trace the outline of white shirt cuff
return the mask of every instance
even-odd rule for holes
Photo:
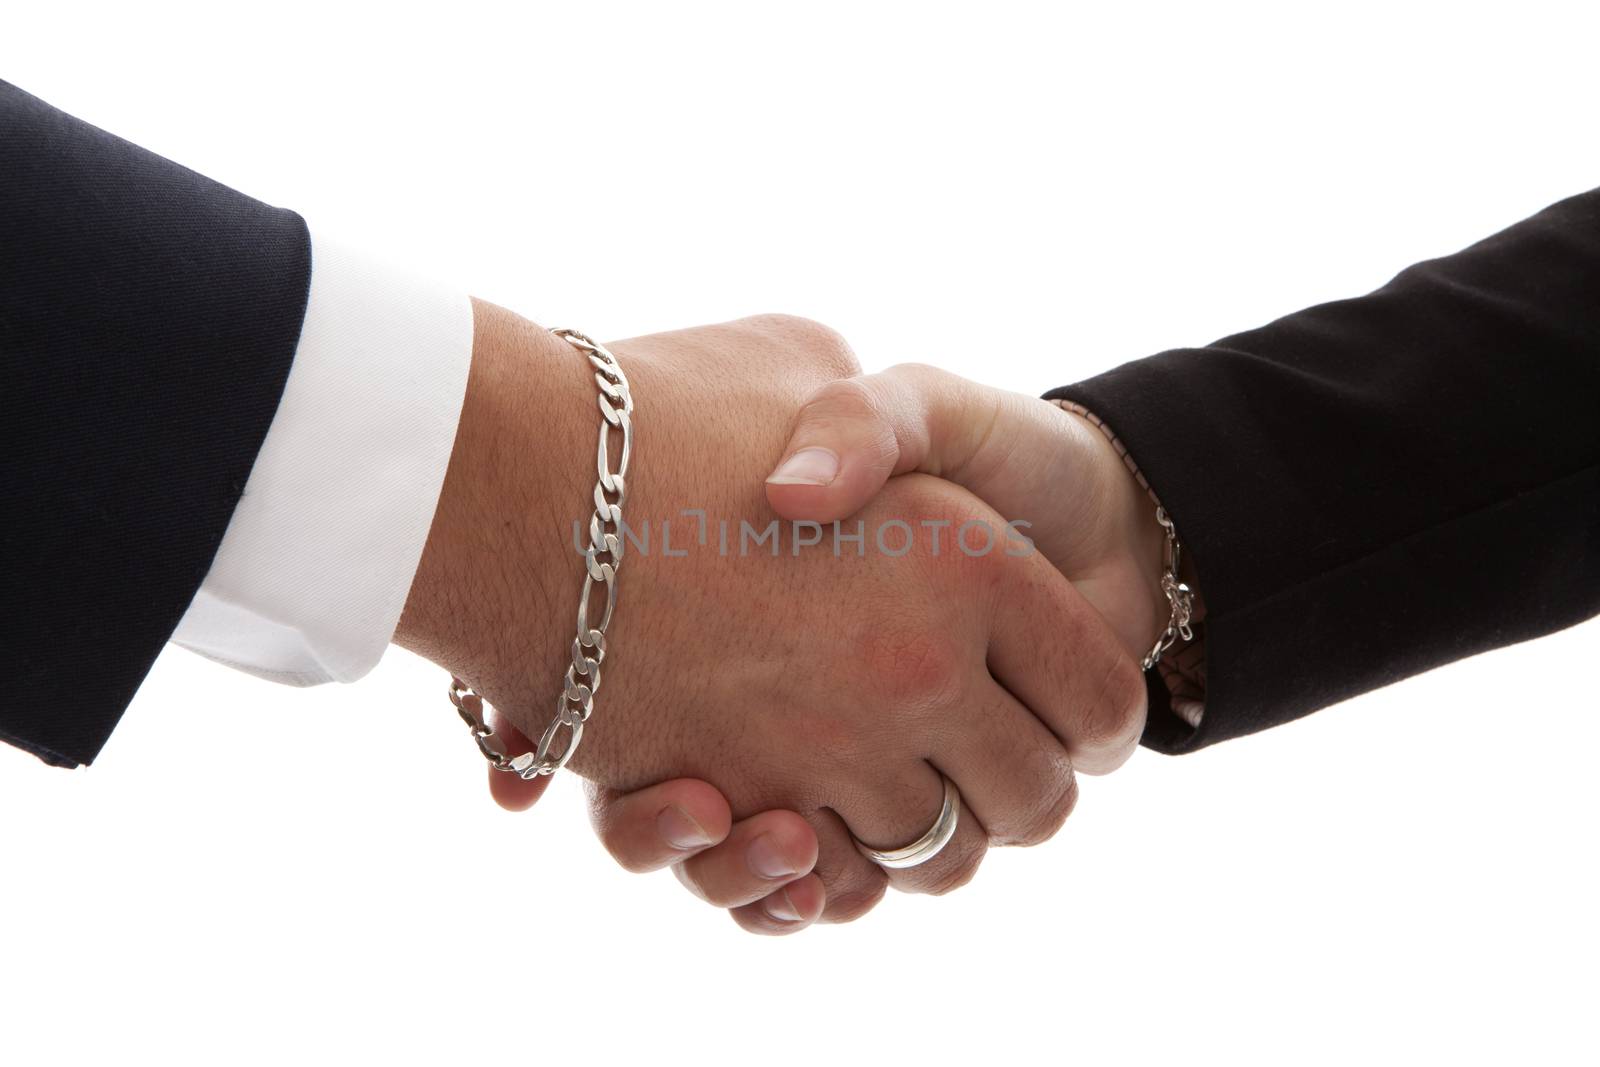
[[[470,366],[473,329],[471,304],[467,294],[411,277],[312,231],[312,277],[303,329],[282,399],[210,570],[172,639],[185,648],[265,678],[296,685],[355,680],[377,665],[396,628],[431,525],[453,445]]]

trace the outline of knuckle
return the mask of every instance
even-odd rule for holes
[[[1094,775],[1107,775],[1118,769],[1129,760],[1138,748],[1140,733],[1136,733],[1119,746],[1112,748],[1093,766],[1086,768],[1084,773]]]
[[[799,415],[800,422],[827,427],[843,425],[859,426],[863,424],[872,424],[883,439],[880,446],[886,450],[895,445],[893,428],[880,410],[877,397],[869,383],[863,377],[836,377],[822,384],[802,405]]]
[[[932,710],[951,705],[958,701],[963,690],[966,660],[961,646],[952,634],[933,625],[902,625],[879,628],[863,638],[860,648],[861,662],[876,697],[892,707],[919,710]]]
[[[916,532],[908,558],[915,558],[930,586],[945,593],[958,592],[961,602],[972,601],[980,591],[997,592],[1002,583],[1020,573],[1012,570],[1017,561],[1006,555],[1008,532],[1005,521],[995,511],[963,489],[934,476],[913,473],[894,477],[878,496],[879,513],[901,516]]]
[[[1016,818],[1006,820],[999,826],[990,826],[994,844],[1028,847],[1044,843],[1060,831],[1074,809],[1078,798],[1078,786],[1070,761],[1064,754],[1058,752],[1050,757],[1052,765],[1047,782],[1036,794],[1038,799],[1021,810]]]
[[[963,848],[935,872],[922,891],[935,896],[943,896],[965,886],[973,879],[981,865],[986,848],[981,842]],[[953,850],[956,846],[953,841],[951,847]]]
[[[1142,732],[1147,710],[1147,693],[1143,674],[1138,665],[1120,649],[1106,658],[1106,666],[1091,694],[1091,700],[1082,717],[1082,736],[1075,739],[1081,748],[1098,752],[1119,754],[1124,758],[1137,743]]]
[[[893,425],[880,406],[880,399],[868,380],[855,376],[834,378],[824,383],[802,406],[798,420],[815,428],[830,429],[849,427],[855,448],[862,449],[868,459],[892,466],[898,454],[899,444]]]
[[[952,373],[936,366],[918,362],[907,362],[893,365],[883,372],[884,376],[906,380],[922,391],[936,389],[951,383],[965,381]]]
[[[868,383],[862,377],[851,376],[832,379],[820,387],[805,406],[805,413],[815,418],[837,418],[852,419],[875,418],[879,415],[876,398]]]
[[[824,373],[831,377],[842,377],[859,373],[860,366],[850,346],[839,332],[819,322],[804,317],[778,313],[770,313],[756,316],[747,321],[786,347],[806,352]]]
[[[1079,794],[1076,775],[1071,773],[1046,807],[1031,839],[1023,843],[1029,845],[1036,845],[1048,840],[1062,829],[1075,808]]]

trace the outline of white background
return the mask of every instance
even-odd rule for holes
[[[577,780],[561,779],[534,813],[504,815],[486,799],[481,763],[444,699],[441,672],[397,650],[363,683],[303,692],[255,681],[174,649],[161,659],[94,769],[70,774],[0,750],[0,1062],[575,1062],[830,1063],[953,1061],[1112,1063],[1596,1062],[1600,881],[1595,862],[1596,624],[1415,679],[1267,734],[1176,760],[1141,752],[1118,776],[1089,782],[1070,826],[1046,847],[992,855],[974,885],[946,899],[894,896],[864,921],[776,941],[747,936],[662,875],[623,875],[588,834]],[[1371,289],[1413,260],[1450,251],[1600,180],[1593,5],[1084,5],[813,4],[433,6],[354,13],[334,5],[9,5],[0,24],[0,75],[81,117],[542,321],[616,337],[774,309],[811,315],[844,331],[869,367],[915,358],[1033,392],[1166,347],[1202,343],[1307,304]],[[71,678],[38,699],[70,704]]]

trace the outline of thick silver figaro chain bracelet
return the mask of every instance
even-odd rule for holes
[[[1192,590],[1177,577],[1181,572],[1181,548],[1174,525],[1161,506],[1156,507],[1156,520],[1163,528],[1166,536],[1161,587],[1170,607],[1170,615],[1166,626],[1142,661],[1142,668],[1147,671],[1158,663],[1162,655],[1181,639],[1186,642],[1195,639],[1192,627],[1193,607]]]
[[[518,774],[524,780],[552,774],[564,767],[577,750],[601,683],[601,665],[606,657],[606,634],[617,600],[616,574],[623,556],[622,508],[626,495],[625,478],[632,451],[632,400],[628,382],[614,355],[602,345],[576,330],[560,329],[550,331],[585,355],[594,368],[601,416],[597,456],[598,480],[593,493],[594,511],[589,524],[589,546],[585,552],[585,574],[577,615],[576,636],[571,646],[571,658],[552,718],[533,751],[510,758],[496,747],[491,729],[484,720],[482,698],[461,680],[452,676],[449,698],[469,728],[481,752],[495,770]],[[603,588],[604,607],[598,622],[591,625],[590,608],[597,585]],[[609,441],[613,430],[620,434],[620,452],[615,471],[611,469]],[[563,730],[571,731],[564,745],[557,744]]]

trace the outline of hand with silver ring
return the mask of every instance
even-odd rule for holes
[[[788,517],[821,521],[853,513],[894,475],[920,470],[952,479],[1009,515],[1031,517],[1029,532],[1045,556],[1073,581],[1115,629],[1131,656],[1137,656],[1159,627],[1163,606],[1159,590],[1160,534],[1148,495],[1101,429],[1079,415],[1033,398],[990,388],[929,367],[912,365],[869,376],[827,383],[801,410],[785,453],[791,457],[814,448],[837,458],[832,474],[815,485],[803,480],[775,480],[767,490],[777,510]],[[611,797],[611,807],[598,809],[596,822],[624,866],[635,862],[634,847],[648,835],[636,828],[629,832],[629,798]],[[1097,747],[1091,732],[1063,721],[1079,771],[1106,773],[1127,757],[1128,749]],[[786,904],[762,902],[733,907],[734,918],[748,929],[779,933],[802,929],[805,922],[773,920],[770,913],[791,914]],[[705,802],[715,807],[706,783],[688,783],[704,791]],[[792,839],[797,852],[811,848],[809,840]],[[1090,512],[1081,507],[1084,500],[1099,502]]]
[[[880,850],[856,841],[856,847],[867,859],[886,869],[908,869],[926,862],[937,856],[953,837],[958,825],[961,800],[959,790],[948,777],[943,777],[943,797],[941,811],[931,827],[915,841],[902,847]]]
[[[592,721],[574,768],[591,779],[595,824],[607,845],[630,870],[670,865],[689,888],[751,929],[784,934],[815,920],[847,921],[871,910],[887,887],[942,893],[969,880],[990,843],[1033,844],[1052,835],[1076,803],[1075,769],[1105,771],[1126,759],[1139,737],[1144,711],[1144,679],[1114,631],[1040,553],[974,552],[969,527],[1005,532],[1008,517],[1044,524],[1021,507],[1003,516],[950,484],[921,476],[893,478],[858,511],[866,544],[797,543],[792,529],[778,548],[739,552],[740,521],[759,535],[791,496],[826,484],[827,473],[783,438],[808,393],[854,366],[837,336],[802,320],[767,318],[611,344],[634,385],[641,447],[630,477],[630,511],[654,519],[655,554],[629,560],[629,584],[617,622],[619,655],[607,664],[607,710]],[[561,662],[563,639],[536,601],[502,595],[545,561],[518,549],[533,537],[526,515],[557,511],[542,502],[561,494],[482,493],[449,480],[399,636],[471,682],[517,726],[541,721],[545,707],[521,693]],[[457,453],[548,454],[551,426],[529,424],[526,442],[502,418],[475,442],[471,385]],[[914,843],[937,822],[951,831],[943,846],[912,867],[885,867],[866,858],[856,841],[885,852]],[[489,641],[459,609],[463,592],[434,577],[482,574],[494,635]],[[490,784],[501,803],[524,807],[543,785],[497,774]],[[1043,512],[1071,510],[1085,487],[1067,481],[1055,497],[1036,498]],[[558,556],[548,586],[562,589],[576,569]],[[732,551],[719,551],[718,516],[732,516]],[[948,820],[940,818],[947,778],[958,787]],[[570,438],[586,447],[594,429],[575,419]],[[451,558],[462,551],[495,553],[460,567]],[[706,532],[681,513],[702,506]],[[571,389],[580,412],[587,385],[578,377]],[[672,519],[670,554],[662,548],[663,519]],[[762,478],[782,461],[783,467],[762,492]],[[643,466],[653,448],[669,462]]]

